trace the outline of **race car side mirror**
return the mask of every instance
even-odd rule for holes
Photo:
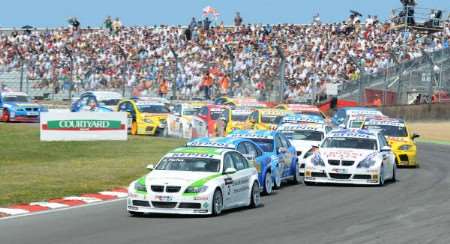
[[[150,171],[154,170],[154,164],[148,164],[146,168]]]
[[[391,147],[387,146],[385,146],[381,148],[381,152],[390,152],[391,151]]]
[[[246,159],[250,161],[254,161],[256,157],[254,156],[256,155],[248,154],[243,154],[243,155]]]
[[[413,135],[411,137],[412,141],[413,140],[420,137],[420,135],[415,133],[413,133]]]
[[[231,167],[232,168],[227,168],[224,173],[225,174],[233,174],[237,172],[237,170],[236,169]]]
[[[345,124],[339,124],[339,126],[337,126],[341,129],[345,129],[346,128]]]

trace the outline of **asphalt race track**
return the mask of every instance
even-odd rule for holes
[[[251,210],[245,209],[227,212],[221,217],[211,218],[164,216],[153,216],[141,218],[130,218],[125,210],[125,200],[105,204],[10,219],[0,220],[0,244],[60,244],[64,243],[83,244],[109,244],[114,243],[133,244],[142,243],[151,244],[174,243],[244,243],[248,244],[319,243],[450,243],[450,147],[421,143],[418,147],[421,167],[417,169],[401,169],[397,170],[398,182],[381,187],[309,186],[302,185],[285,187],[273,196],[263,198],[264,207]]]

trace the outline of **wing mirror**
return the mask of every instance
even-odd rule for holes
[[[286,153],[287,151],[288,150],[284,147],[280,147],[278,150],[278,153]]]
[[[146,168],[150,171],[154,170],[154,164],[148,164]]]
[[[342,123],[337,126],[341,129],[345,129],[346,128],[345,124]]]
[[[411,137],[412,141],[413,140],[420,137],[420,135],[415,133],[413,133]]]
[[[224,173],[225,174],[233,174],[237,172],[237,170],[235,168],[231,167],[232,168],[227,168]]]
[[[256,155],[248,154],[243,154],[243,155],[246,159],[250,161],[254,161],[256,157],[254,156]]]
[[[389,146],[384,146],[381,148],[381,152],[390,152],[391,151],[391,147]]]

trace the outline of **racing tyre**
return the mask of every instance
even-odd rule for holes
[[[300,182],[300,178],[301,178],[300,176],[299,165],[297,162],[296,166],[295,173],[294,172],[292,183],[295,184],[299,184]]]
[[[377,185],[382,186],[383,186],[385,182],[385,181],[384,177],[385,179],[384,173],[385,175],[384,169],[384,165],[382,164],[380,169],[379,178],[379,184]]]
[[[396,182],[396,167],[394,164],[393,169],[393,175],[391,180],[392,182]]]
[[[135,121],[133,121],[131,127],[131,135],[137,135],[137,129],[138,131],[137,126],[138,128],[137,123],[136,121]]]
[[[217,216],[221,214],[223,207],[223,197],[221,191],[218,189],[216,189],[213,196],[212,203],[212,216]]]
[[[266,195],[268,195],[272,194],[273,190],[273,182],[271,172],[267,171],[269,172],[266,172],[264,179],[263,193]]]
[[[251,192],[250,206],[248,207],[252,208],[256,208],[259,207],[261,203],[260,190],[258,182],[255,181],[253,184]]]
[[[128,211],[129,215],[132,217],[142,217],[144,214],[140,212]]]
[[[10,115],[8,110],[6,109],[4,109],[3,112],[1,119],[3,122],[9,122]]]

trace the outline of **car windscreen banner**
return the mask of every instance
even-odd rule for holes
[[[46,112],[41,113],[40,124],[40,137],[41,141],[85,141],[108,140],[127,140],[127,114],[123,112],[110,112],[106,113],[100,112],[79,112],[75,113],[69,112]]]
[[[169,115],[167,119],[167,132],[169,136],[188,139],[207,136],[207,130],[206,123],[201,119],[195,116],[182,117],[175,115]]]

